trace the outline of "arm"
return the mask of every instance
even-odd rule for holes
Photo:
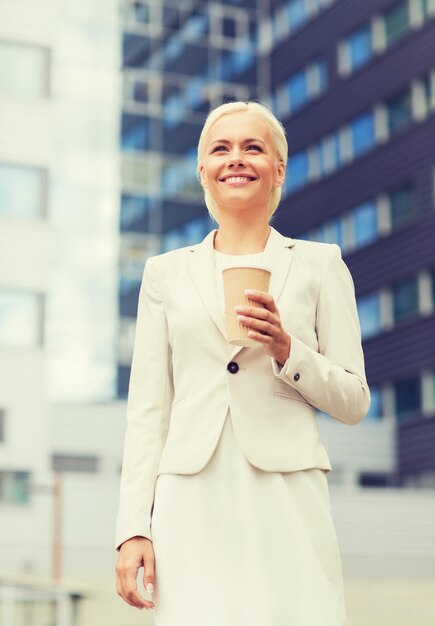
[[[361,342],[361,333],[356,304],[353,279],[348,268],[341,256],[341,249],[337,244],[331,244],[331,254],[323,269],[316,313],[316,329],[319,347],[317,352],[292,335],[289,355],[282,367],[272,357],[272,368],[277,377],[296,389],[314,406],[349,425],[353,425],[362,420],[369,410],[371,399],[365,373],[364,357]]]
[[[137,320],[127,404],[126,428],[122,469],[120,484],[120,497],[116,528],[116,548],[118,552],[122,543],[133,536],[141,536],[152,540],[151,529],[151,516],[158,465],[167,434],[171,402],[173,397],[172,364],[166,317],[152,258],[146,260],[139,296]]]

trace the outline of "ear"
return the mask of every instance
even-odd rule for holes
[[[286,168],[285,164],[281,161],[277,164],[277,168],[275,177],[274,186],[275,188],[280,187],[283,185],[285,178]]]
[[[203,164],[200,164],[199,169],[200,180],[203,187],[206,188],[207,188],[208,185],[207,180],[207,176],[205,172],[205,169]]]

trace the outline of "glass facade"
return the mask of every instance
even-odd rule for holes
[[[360,322],[362,338],[365,340],[377,334],[382,331],[381,310],[379,293],[375,292],[357,298],[357,309]]]
[[[412,417],[419,413],[422,407],[422,394],[421,381],[420,377],[417,376],[412,378],[396,382],[394,385],[394,389],[395,411],[398,421],[403,421]]]
[[[404,0],[394,5],[383,14],[385,33],[387,45],[391,44],[408,32],[410,25],[409,4],[409,0]]]
[[[393,302],[393,311],[394,321],[396,322],[416,316],[419,311],[419,303],[418,280],[415,276],[397,285],[393,286],[392,290]]]
[[[352,33],[348,37],[346,41],[346,47],[348,59],[348,64],[350,71],[354,71],[362,67],[368,63],[372,57],[373,53],[372,33],[371,26],[368,24]]]

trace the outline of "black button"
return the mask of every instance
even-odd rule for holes
[[[299,372],[298,374],[297,372],[294,376],[294,380],[297,381],[299,380],[300,376]]]
[[[228,371],[229,371],[234,374],[235,372],[236,374],[239,368],[238,364],[235,362],[230,362],[227,367]]]

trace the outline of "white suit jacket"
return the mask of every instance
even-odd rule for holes
[[[272,270],[269,290],[279,310],[282,326],[291,336],[290,356],[282,367],[266,353],[262,345],[251,347],[235,347],[226,340],[225,315],[219,305],[213,254],[214,229],[201,242],[148,258],[145,264],[139,298],[136,330],[128,395],[124,451],[116,532],[116,547],[136,534],[152,539],[151,525],[155,488],[158,475],[164,473],[194,474],[204,467],[215,449],[229,408],[238,442],[248,461],[262,470],[285,472],[318,467],[329,473],[331,467],[327,452],[320,439],[315,412],[316,407],[348,425],[355,425],[368,413],[371,393],[367,384],[353,280],[337,245],[284,237],[272,226],[262,259]]]

